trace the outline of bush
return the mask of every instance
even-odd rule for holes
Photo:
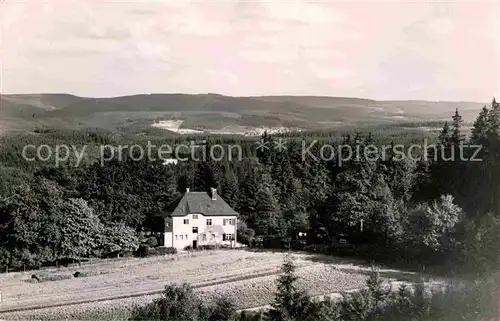
[[[255,235],[255,231],[247,226],[247,225],[241,218],[238,222],[238,227],[237,231],[238,235],[238,241],[249,246],[251,246],[254,240]]]
[[[129,320],[158,320],[181,321],[193,321],[197,320],[218,321],[229,320],[235,313],[234,304],[228,299],[224,297],[219,297],[213,302],[206,302],[196,295],[192,288],[186,284],[181,285],[168,285],[163,292],[162,298],[154,300],[153,302],[143,307],[138,306],[131,309],[131,316]]]
[[[83,271],[83,272],[78,271],[73,274],[74,277],[82,278],[87,277],[95,276],[103,274],[103,272],[96,270],[91,270],[87,271]]]
[[[201,250],[215,250],[216,248],[216,246],[214,245],[201,245],[196,249]]]
[[[100,247],[104,256],[113,256],[118,253],[121,253],[129,251],[136,251],[139,247],[139,239],[135,230],[128,226],[123,223],[119,223],[119,224],[107,226],[104,229],[104,233],[101,237],[100,242],[101,242]]]
[[[221,321],[230,320],[235,313],[235,306],[232,300],[227,297],[219,296],[215,298],[213,305],[209,305],[209,321]]]
[[[172,247],[158,247],[156,248],[150,248],[148,254],[149,256],[153,256],[170,255],[177,254],[177,249]]]
[[[157,247],[158,245],[158,241],[156,237],[154,236],[149,237],[146,241],[147,246],[148,246],[152,248]]]
[[[177,254],[177,249],[172,247],[163,247],[149,248],[148,246],[142,245],[141,245],[137,251],[136,256],[144,257],[155,256],[168,255]]]
[[[341,302],[323,302],[321,314],[330,316],[330,319],[346,321],[377,320],[397,321],[402,320],[418,320],[422,321],[439,320],[444,321],[467,320],[497,320],[499,316],[499,305],[498,300],[499,290],[498,279],[483,280],[470,283],[448,284],[441,288],[431,289],[421,281],[409,286],[402,284],[397,291],[393,293],[382,290],[381,284],[376,273],[372,273],[367,283],[367,289],[345,295]]]
[[[40,275],[34,274],[31,276],[31,280],[41,282],[57,281],[69,279],[73,278],[74,275],[72,274],[58,274]]]
[[[136,252],[136,256],[143,257],[147,257],[149,254],[149,247],[145,245],[140,245],[137,251]]]
[[[11,263],[11,253],[7,250],[3,248],[0,248],[0,270],[5,270]]]
[[[50,275],[43,278],[42,280],[43,282],[50,281],[56,281],[65,280],[73,278],[73,275],[71,274],[53,274],[55,275]]]
[[[134,257],[136,252],[137,251],[125,251],[120,253],[120,257],[124,258],[129,257]]]

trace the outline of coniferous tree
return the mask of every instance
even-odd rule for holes
[[[488,121],[489,117],[489,112],[488,107],[484,106],[474,122],[473,127],[471,131],[471,142],[475,144],[484,144],[487,142],[489,134],[489,125]]]
[[[461,129],[463,121],[462,117],[459,113],[458,108],[457,108],[453,117],[452,116],[452,121],[450,137],[450,143],[455,145],[459,145],[463,140],[464,139],[462,133],[461,134]]]
[[[223,175],[220,166],[217,162],[211,161],[202,161],[197,163],[194,178],[194,186],[196,190],[208,192],[211,191],[211,188],[218,188],[222,180]]]
[[[236,176],[233,170],[230,168],[225,172],[223,181],[221,185],[221,195],[223,198],[231,207],[236,208],[238,207],[238,200],[239,196],[238,185],[238,181]]]
[[[440,146],[429,150],[428,156],[431,163],[430,168],[432,183],[429,187],[432,197],[438,197],[445,193],[451,193],[450,188],[452,188],[450,178],[456,174],[457,162],[454,161],[458,159],[458,148],[455,144],[459,144],[460,134],[459,135],[461,120],[461,118],[457,110],[453,119],[451,127],[446,121],[439,136]]]
[[[269,312],[269,318],[274,321],[298,321],[305,320],[309,317],[310,319],[314,313],[311,299],[307,293],[299,288],[297,284],[298,278],[295,273],[296,267],[291,256],[287,255],[281,269],[282,273],[277,281],[277,291],[275,295],[274,302],[271,304],[272,308]]]
[[[280,209],[278,199],[276,196],[276,189],[269,174],[266,173],[261,175],[259,179],[260,181],[259,188],[257,194],[257,203],[255,209],[255,215],[254,222],[255,222],[257,231],[263,234],[272,235],[280,232],[280,227],[282,226],[281,221]]]
[[[182,192],[186,191],[187,188],[194,189],[195,174],[196,170],[196,166],[197,164],[193,162],[190,162],[186,163],[180,163],[182,164],[176,166],[178,191]]]
[[[290,188],[293,183],[294,178],[293,171],[288,153],[284,152],[274,152],[274,157],[271,171],[270,171],[272,179],[276,182],[277,191],[280,198],[284,198],[291,193]]]
[[[221,167],[221,163],[217,161],[211,160],[208,161],[208,165],[210,176],[210,188],[215,188],[220,189],[223,179],[224,176],[223,171]]]
[[[496,102],[495,98],[493,98],[492,105],[492,107],[488,115],[488,133],[489,139],[495,140],[499,138],[500,130],[500,104]]]
[[[272,139],[270,135],[269,136],[266,130],[262,135],[260,140],[257,146],[256,154],[258,159],[259,159],[259,163],[265,166],[268,166],[272,164],[272,151],[273,153]]]
[[[441,145],[446,146],[450,143],[451,131],[448,122],[445,122],[445,123],[441,132],[439,136],[439,140],[441,144]]]
[[[258,202],[259,182],[257,178],[255,169],[249,169],[243,177],[239,182],[239,200],[237,209],[244,219],[251,227],[255,227],[255,215],[256,209]]]
[[[306,200],[303,198],[304,194],[300,180],[294,178],[289,184],[288,189],[289,193],[285,198],[280,199],[281,203],[280,211],[283,215],[282,222],[284,224],[281,229],[283,233],[292,238],[296,237],[297,233],[300,232],[307,231],[310,223],[307,208]]]
[[[196,164],[196,168],[194,176],[194,187],[196,190],[203,191],[209,191],[211,187],[210,185],[209,170],[208,166],[206,162],[199,162]]]

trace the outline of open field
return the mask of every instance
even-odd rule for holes
[[[2,274],[0,278],[2,301],[0,305],[0,318],[6,319],[39,317],[48,318],[63,314],[73,317],[86,316],[97,311],[102,311],[119,315],[126,313],[126,309],[136,304],[144,304],[159,296],[165,284],[188,282],[204,296],[210,296],[220,293],[228,293],[236,300],[237,308],[247,308],[265,305],[271,302],[275,286],[275,281],[284,257],[285,253],[238,251],[212,251],[142,259],[134,258],[84,265],[78,267],[62,268],[31,272]],[[316,256],[305,254],[295,254],[301,284],[313,295],[322,295],[340,291],[350,290],[362,287],[367,277],[368,268],[332,258],[318,260]],[[87,276],[62,280],[30,283],[31,274],[36,273],[44,278],[52,278],[56,276],[69,277],[76,270]],[[28,311],[4,313],[8,310],[25,309]],[[56,306],[73,304],[68,306]]]

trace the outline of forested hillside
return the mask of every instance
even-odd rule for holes
[[[22,95],[0,95],[0,134],[4,130],[15,131],[31,130],[38,126],[48,126],[68,129],[81,129],[87,127],[96,127],[108,130],[148,129],[155,121],[179,119],[184,121],[181,127],[211,130],[224,130],[232,133],[240,131],[245,127],[296,127],[308,130],[358,126],[365,124],[387,124],[443,120],[447,119],[449,113],[458,107],[466,121],[471,121],[483,105],[475,102],[389,101],[379,101],[367,99],[336,97],[292,96],[235,97],[212,94],[191,95],[187,94],[152,94],[105,98],[80,97],[66,94],[24,94]]]
[[[216,186],[223,198],[241,214],[240,240],[251,243],[258,236],[296,239],[299,232],[307,232],[309,244],[330,244],[342,233],[359,246],[354,254],[380,260],[445,266],[456,271],[488,272],[496,267],[500,258],[497,245],[500,232],[500,105],[494,101],[491,106],[481,111],[469,136],[464,135],[462,118],[459,110],[444,125],[439,137],[406,130],[390,131],[375,127],[372,132],[311,132],[280,136],[263,135],[260,142],[271,146],[279,139],[287,139],[286,149],[259,149],[256,140],[223,136],[193,138],[207,150],[215,144],[242,146],[242,160],[219,160],[181,161],[177,164],[165,165],[159,160],[134,160],[132,155],[100,163],[98,145],[163,143],[174,145],[190,141],[190,137],[171,137],[154,134],[136,135],[93,129],[67,131],[44,129],[3,137],[0,142],[0,264],[1,269],[10,268],[35,267],[60,260],[112,255],[137,250],[142,233],[162,231],[161,215],[175,199],[189,187],[194,191],[204,191]],[[303,145],[309,146],[316,140],[309,152],[318,156],[324,144],[350,146],[353,150],[369,146],[422,145],[425,138],[439,146],[429,149],[430,158],[418,160],[399,158],[390,149],[385,158],[374,160],[362,157],[339,161],[338,157],[327,160],[303,156]],[[56,167],[52,161],[27,161],[22,158],[23,147],[29,144],[54,146],[64,144],[77,147],[87,146],[85,161],[76,166],[74,157]],[[479,159],[483,161],[461,161],[459,145],[465,143],[484,145],[477,155],[474,148],[463,148],[464,157]],[[458,157],[447,161],[452,152]],[[438,155],[443,148],[445,155]]]

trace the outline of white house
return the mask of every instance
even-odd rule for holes
[[[237,221],[239,214],[232,209],[217,193],[216,189],[212,188],[211,196],[205,192],[190,192],[188,188],[185,194],[176,202],[172,206],[173,210],[165,215],[164,238],[164,246],[169,247],[173,247],[182,250],[189,246],[195,248],[201,245],[220,245],[235,246],[237,238]]]

